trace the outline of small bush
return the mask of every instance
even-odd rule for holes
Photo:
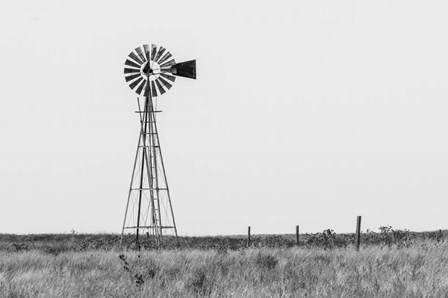
[[[124,254],[120,254],[119,257],[123,265],[123,270],[127,271],[133,283],[138,287],[142,285],[145,281],[145,279],[152,279],[156,277],[160,270],[159,266],[153,259],[149,258],[140,258],[139,254],[138,259],[132,262],[128,261]]]
[[[278,259],[276,257],[269,254],[264,254],[260,252],[260,253],[257,254],[256,260],[256,264],[262,269],[267,270],[271,270],[275,268],[278,263]]]
[[[44,253],[56,256],[60,255],[59,254],[70,250],[70,248],[65,246],[59,245],[56,245],[52,246],[46,246],[42,248],[42,250]]]
[[[198,295],[209,296],[211,292],[211,282],[206,273],[206,268],[202,267],[195,269],[189,279],[187,283],[187,288],[191,291]]]
[[[390,226],[381,226],[380,228],[379,226],[380,234],[380,240],[383,246],[387,246],[390,248],[394,245],[396,245],[398,249],[405,247],[409,247],[412,243],[412,238],[409,230],[395,230]]]
[[[27,244],[23,243],[14,243],[12,244],[14,248],[15,253],[16,252],[27,251],[29,250],[29,246]]]

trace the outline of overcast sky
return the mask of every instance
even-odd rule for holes
[[[363,231],[385,225],[419,231],[447,228],[448,168],[448,38],[448,5],[445,1],[200,1],[2,1],[0,10],[0,233],[105,232],[120,233],[139,130],[136,97],[124,81],[123,64],[129,52],[139,45],[152,43],[166,47],[178,62],[197,58],[197,81],[178,78],[173,88],[159,99],[158,127],[179,235],[210,235],[243,234],[251,224],[253,233],[293,233],[297,224],[303,232],[319,232],[326,228],[341,232],[353,232],[357,215],[363,215]]]

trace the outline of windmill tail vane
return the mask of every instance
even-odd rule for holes
[[[156,245],[160,245],[165,235],[171,235],[177,237],[177,229],[161,148],[155,114],[160,111],[155,110],[153,98],[161,95],[171,89],[177,77],[196,79],[196,60],[193,60],[177,63],[171,53],[163,47],[152,44],[151,46],[145,44],[134,49],[128,56],[125,62],[124,72],[126,84],[138,95],[138,114],[140,118],[140,129],[137,150],[134,162],[124,219],[122,231],[122,240],[125,233],[134,232],[137,245],[140,243],[139,236],[145,234],[156,241]]]

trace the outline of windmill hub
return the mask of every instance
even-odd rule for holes
[[[152,70],[149,66],[149,63],[146,63],[143,69],[143,73],[146,73],[153,74],[153,68]]]
[[[144,80],[147,80],[148,74],[150,77],[150,79],[151,81],[157,79],[159,74],[157,73],[160,68],[159,64],[158,63],[153,61],[148,61],[150,62],[146,62],[141,66],[140,73]]]

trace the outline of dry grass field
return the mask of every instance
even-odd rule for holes
[[[356,252],[352,244],[342,246],[329,242],[322,246],[287,246],[279,247],[257,246],[245,248],[228,249],[224,247],[212,248],[180,248],[148,249],[140,251],[129,249],[122,250],[115,246],[92,249],[86,246],[83,250],[65,249],[58,250],[45,248],[41,243],[32,248],[30,243],[8,243],[4,234],[0,254],[0,297],[446,297],[448,290],[448,245],[443,238],[387,241],[369,244],[364,242],[360,252]]]

